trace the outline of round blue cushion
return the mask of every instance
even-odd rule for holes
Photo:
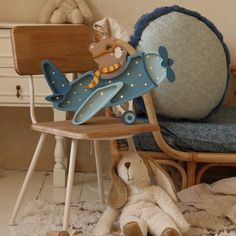
[[[149,52],[158,51],[159,46],[165,46],[168,51],[169,57],[174,60],[173,70],[175,71],[176,79],[173,84],[165,80],[152,92],[155,108],[157,112],[165,116],[178,119],[189,119],[198,120],[203,118],[219,107],[223,100],[229,76],[229,66],[230,60],[227,48],[223,41],[223,37],[212,23],[197,13],[177,6],[169,7],[159,8],[150,13],[145,15],[140,18],[135,27],[135,31],[130,43],[141,51]]]

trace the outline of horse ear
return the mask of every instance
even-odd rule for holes
[[[101,32],[100,33],[99,31],[95,33],[94,37],[94,41],[97,42],[98,42],[104,38],[105,34]]]
[[[115,210],[118,209],[119,209],[124,206],[127,200],[128,193],[125,185],[121,179],[119,177],[116,172],[116,169],[117,163],[114,163],[110,171],[110,173],[112,180],[111,188],[110,189],[108,199],[108,205]]]

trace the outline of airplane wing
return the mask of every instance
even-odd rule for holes
[[[85,88],[86,85],[90,83],[90,82],[93,78],[94,74],[91,70],[81,75],[75,80],[70,83],[68,91],[64,94],[64,98],[60,103],[56,104],[55,105],[56,108],[61,110],[68,111],[72,111],[76,112],[79,106],[80,108],[82,104],[83,104],[90,95],[93,94],[97,87],[90,89]]]
[[[106,105],[121,89],[124,85],[124,83],[122,82],[117,82],[112,84],[99,88],[92,93],[84,102],[78,109],[74,115],[72,123],[76,125],[82,124],[88,120],[99,111],[106,106]]]
[[[54,94],[62,94],[66,92],[64,91],[67,91],[69,87],[69,82],[65,76],[62,73],[53,63],[48,60],[44,60],[43,62],[42,60],[41,67],[45,78],[49,86],[53,93]]]

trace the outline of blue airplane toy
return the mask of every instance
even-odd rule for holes
[[[46,97],[46,100],[53,103],[54,107],[59,110],[75,112],[72,122],[73,124],[78,125],[82,124],[87,121],[100,110],[105,107],[109,107],[121,104],[143,95],[152,89],[158,86],[158,84],[166,78],[172,83],[175,79],[175,74],[171,67],[173,64],[173,60],[168,58],[168,54],[165,47],[161,46],[158,51],[158,53],[145,53],[143,52],[128,56],[127,59],[119,73],[114,76],[101,76],[98,84],[90,89],[87,85],[93,80],[95,73],[92,71],[86,72],[73,81],[69,81],[52,62],[45,60],[42,63],[42,70],[49,86],[52,91],[52,95]],[[135,114],[125,112],[127,116],[123,118],[127,124],[131,124],[135,119]]]

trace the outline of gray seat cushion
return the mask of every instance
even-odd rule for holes
[[[225,107],[220,109],[217,113],[213,114],[203,121],[199,122],[181,121],[173,121],[165,119],[161,119],[159,122],[161,127],[162,134],[169,145],[176,149],[186,151],[209,152],[236,152],[236,108],[227,108]],[[135,136],[134,139],[135,144],[138,150],[155,151],[161,150],[156,144],[151,133],[146,133],[144,134]],[[146,118],[142,117],[141,120],[146,120]]]

